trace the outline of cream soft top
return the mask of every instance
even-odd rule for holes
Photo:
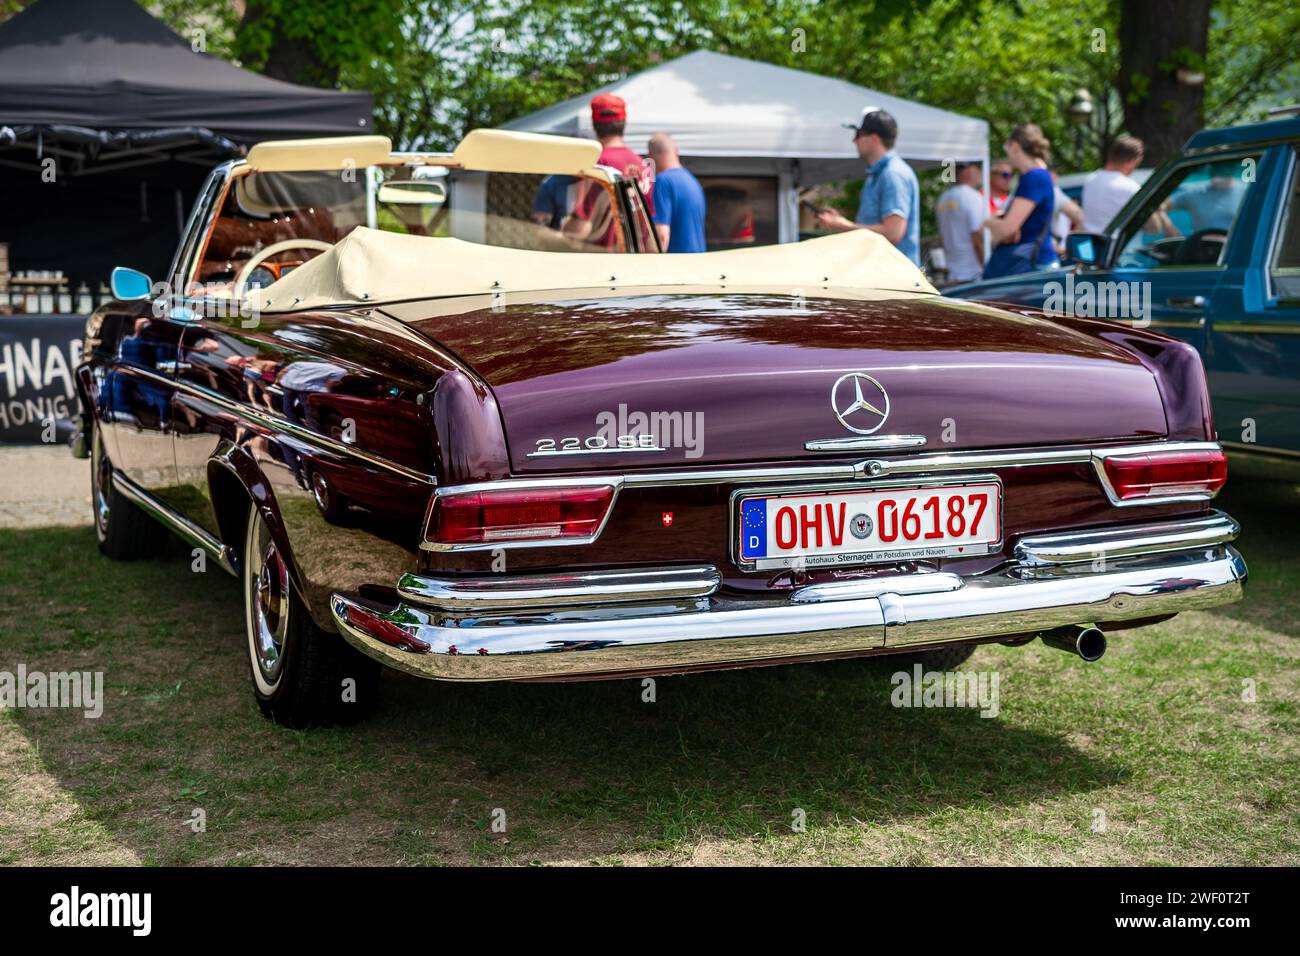
[[[789,295],[860,298],[866,293],[938,295],[922,273],[880,234],[860,230],[788,244],[697,254],[632,254],[548,252],[495,247],[452,238],[419,237],[358,227],[328,250],[271,285],[248,294],[251,305],[265,312],[293,311],[332,305],[374,304],[455,296],[537,293],[552,290],[597,289],[608,291],[697,287]]]

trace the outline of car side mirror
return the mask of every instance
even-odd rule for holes
[[[1065,254],[1067,258],[1086,265],[1096,265],[1104,260],[1109,239],[1105,236],[1089,233],[1076,233],[1067,233]]]
[[[136,270],[124,267],[116,267],[112,270],[110,284],[114,297],[123,301],[133,301],[149,298],[152,292],[152,283],[149,277],[143,273]]]

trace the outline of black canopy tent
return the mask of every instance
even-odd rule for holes
[[[39,0],[0,26],[0,243],[8,243],[10,271],[62,269],[77,285],[85,281],[93,290],[107,280],[112,265],[129,265],[159,277],[170,259],[188,209],[207,170],[257,140],[371,132],[371,94],[306,88],[248,72],[193,48],[195,43],[177,35],[131,0]]]

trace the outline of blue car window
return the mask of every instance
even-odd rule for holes
[[[1189,166],[1177,171],[1127,228],[1116,265],[1123,268],[1156,269],[1171,267],[1212,266],[1219,264],[1238,213],[1248,191],[1253,184],[1259,159],[1257,155],[1216,160]]]

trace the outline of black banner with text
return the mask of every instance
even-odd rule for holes
[[[34,444],[66,441],[71,433],[78,406],[74,384],[74,372],[81,359],[86,317],[81,315],[0,315],[0,444]]]

